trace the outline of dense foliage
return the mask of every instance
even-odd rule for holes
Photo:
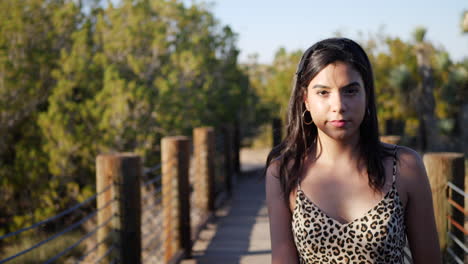
[[[125,0],[116,5],[106,1],[83,1],[61,0],[0,0],[0,134],[0,201],[0,234],[5,233],[46,218],[89,196],[94,190],[95,175],[94,170],[96,156],[100,153],[117,152],[135,152],[145,157],[145,164],[152,165],[158,163],[159,142],[162,136],[181,134],[190,135],[192,127],[234,122],[242,113],[247,96],[247,78],[237,65],[236,34],[227,26],[222,26],[214,17],[207,6],[200,4],[184,5],[182,1],[168,0]]]

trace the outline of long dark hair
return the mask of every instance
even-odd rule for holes
[[[391,154],[391,150],[380,143],[379,137],[374,84],[372,68],[369,60],[363,48],[352,40],[345,38],[330,38],[318,42],[305,51],[299,63],[295,77],[294,84],[288,107],[287,126],[286,136],[282,142],[271,150],[266,162],[266,169],[274,161],[279,162],[279,178],[285,201],[289,203],[289,195],[298,182],[302,166],[307,153],[317,144],[317,128],[315,124],[305,125],[302,114],[305,110],[304,95],[311,80],[324,68],[328,65],[340,61],[350,65],[359,72],[363,81],[366,94],[366,112],[360,127],[359,147],[360,151],[360,160],[365,162],[369,179],[369,186],[375,190],[382,190],[385,183],[385,176],[382,158]]]

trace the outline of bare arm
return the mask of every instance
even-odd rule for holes
[[[270,227],[270,234],[272,253],[272,264],[285,264],[292,263],[296,264],[299,262],[291,228],[291,212],[290,210],[284,201],[283,195],[280,186],[280,182],[278,176],[278,164],[275,162],[269,166],[266,175],[266,199],[267,203]]]
[[[405,213],[406,217],[407,234],[414,264],[438,264],[442,263],[436,226],[434,212],[431,189],[424,165],[419,155],[414,151],[408,148],[402,148],[399,152],[400,170],[400,174],[404,179],[408,195],[408,200]]]

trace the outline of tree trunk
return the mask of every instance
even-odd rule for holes
[[[433,93],[435,85],[432,67],[430,63],[429,52],[424,43],[419,43],[416,48],[416,51],[419,74],[421,75],[422,83],[420,84],[419,91],[421,98],[417,108],[420,121],[420,131],[426,136],[419,142],[422,142],[421,147],[421,151],[437,150],[438,138],[438,134],[437,121],[434,113],[435,107],[435,101]]]

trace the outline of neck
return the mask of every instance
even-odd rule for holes
[[[358,164],[359,158],[359,134],[354,135],[352,138],[348,138],[344,140],[337,140],[329,137],[322,132],[320,130],[317,136],[316,152],[316,160],[323,164],[329,164],[335,166],[339,166],[342,164]]]

